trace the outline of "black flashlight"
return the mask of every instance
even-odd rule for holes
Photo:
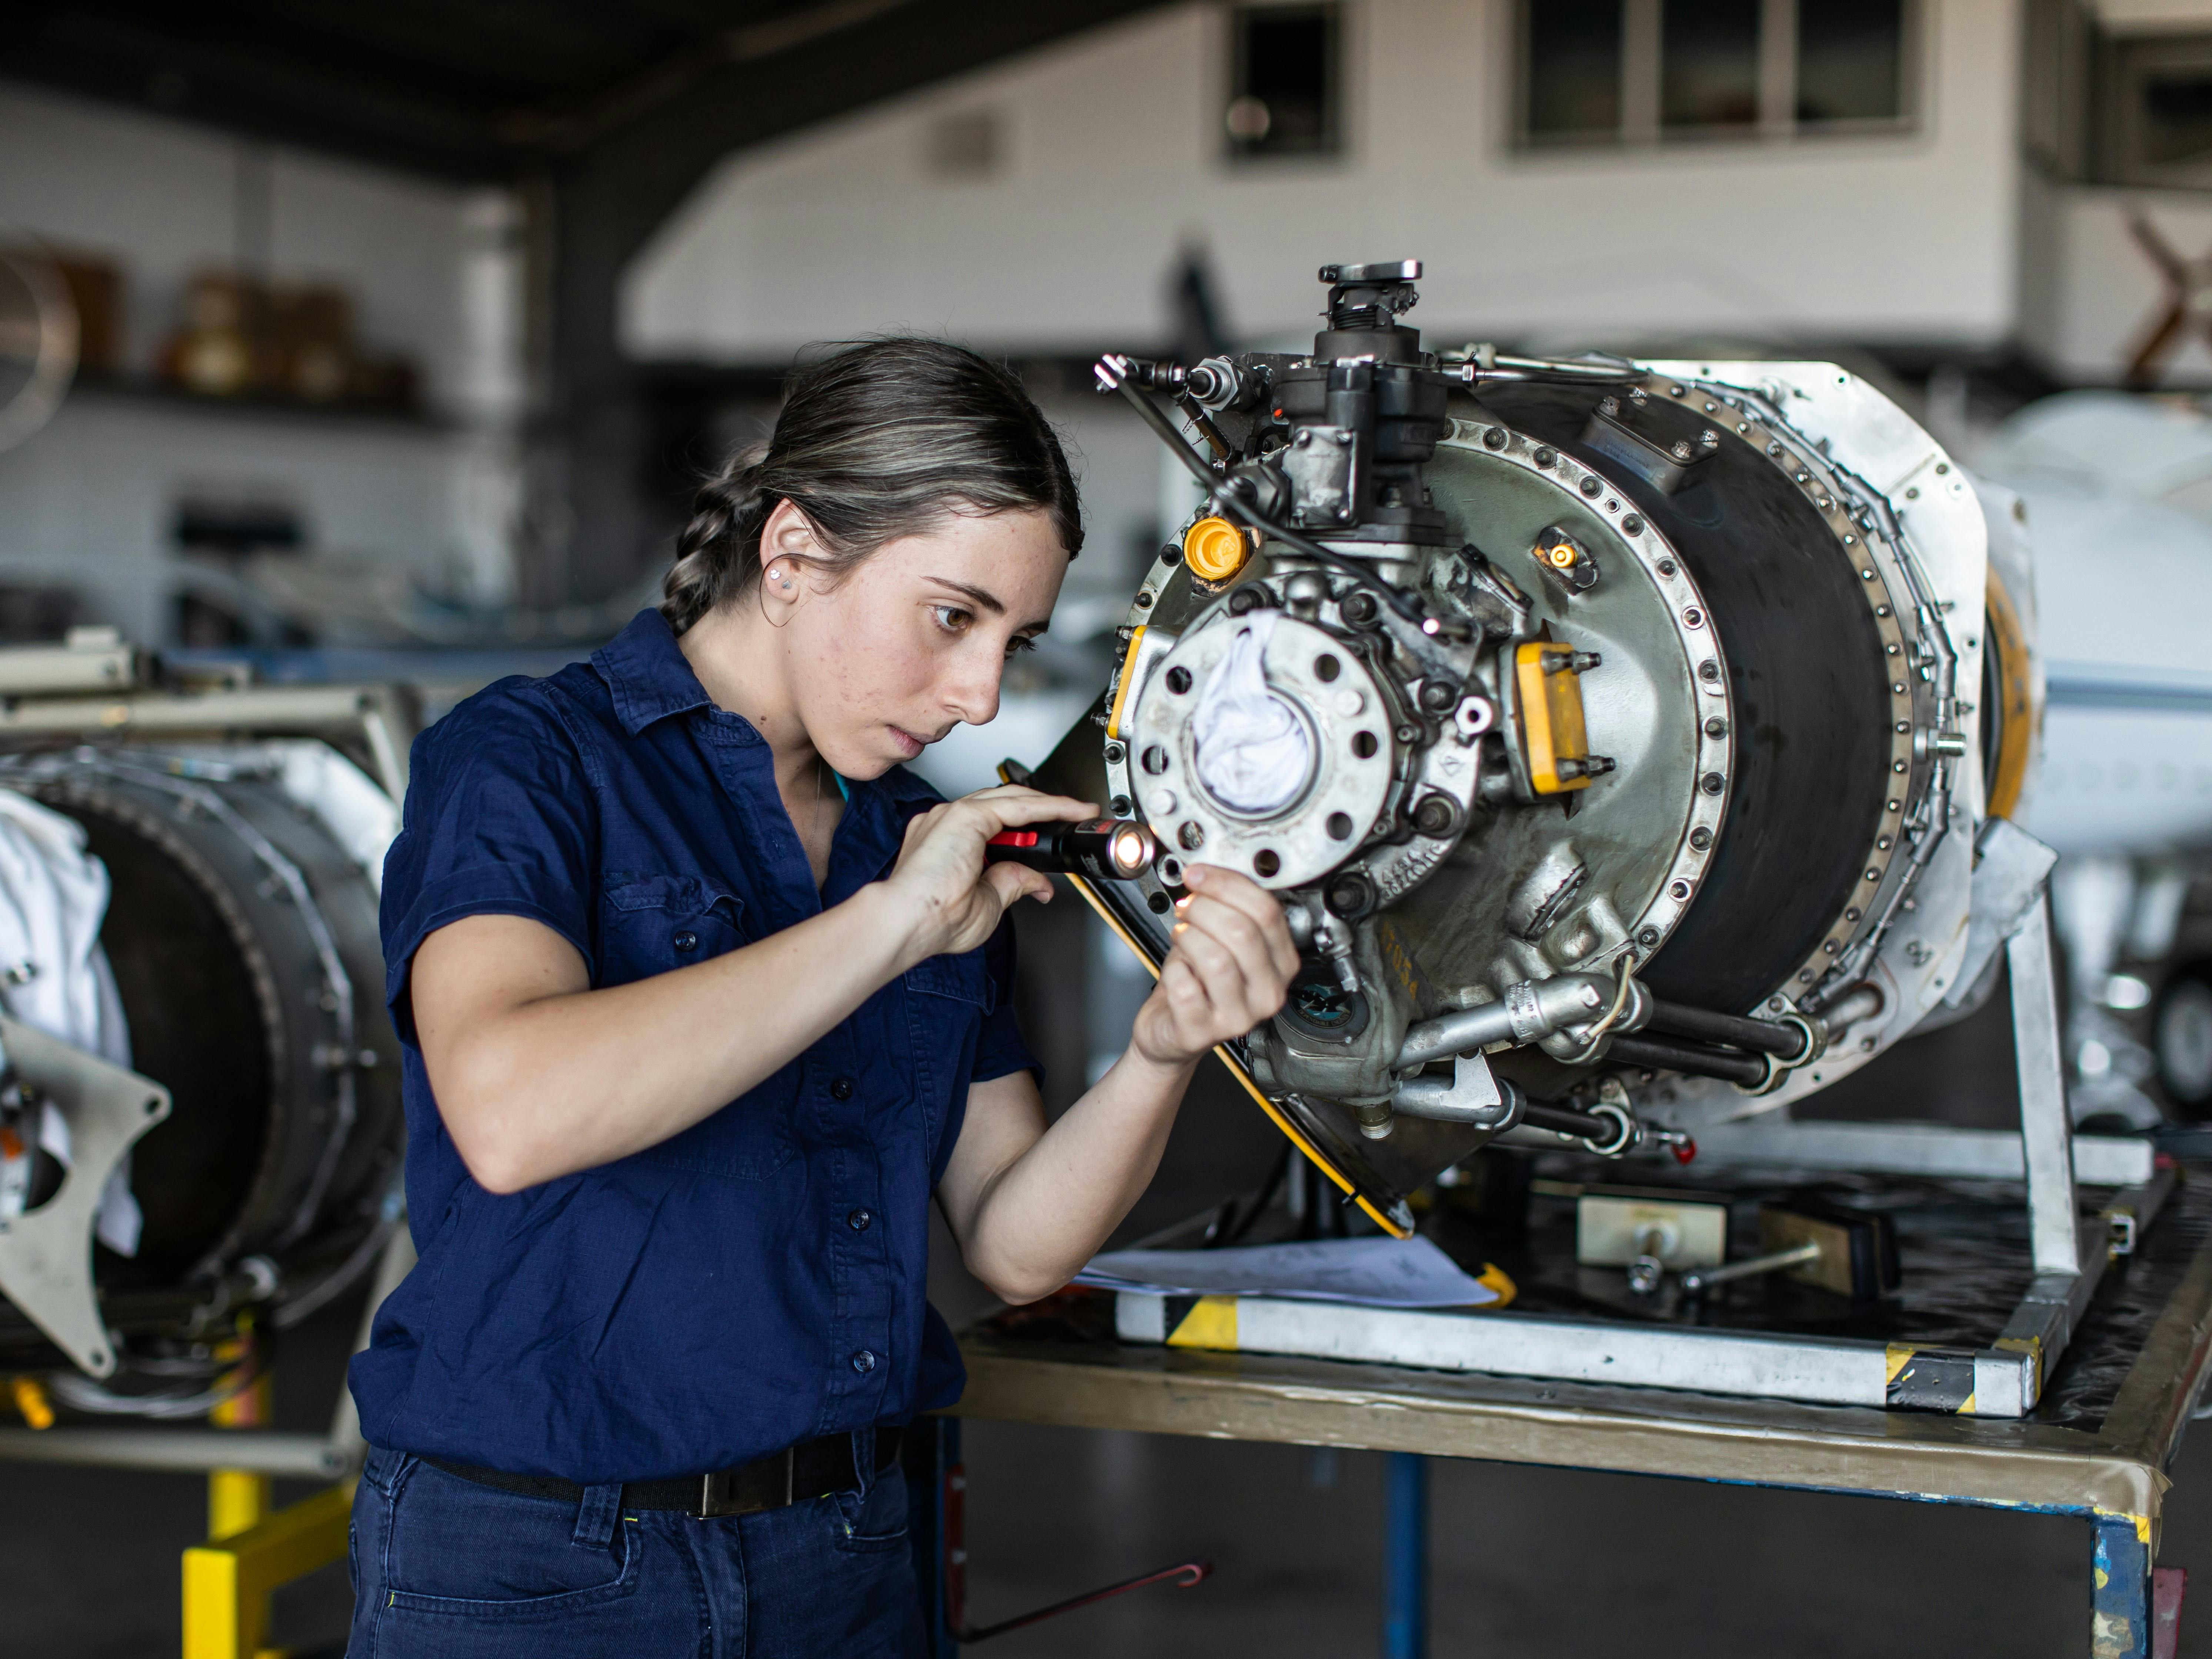
[[[1043,872],[1080,875],[1095,879],[1132,879],[1152,864],[1158,850],[1155,838],[1143,822],[1103,818],[1073,823],[1062,823],[1002,831],[986,843],[986,862],[1014,862]]]

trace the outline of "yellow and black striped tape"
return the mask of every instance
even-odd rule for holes
[[[1917,1347],[1893,1344],[1887,1348],[1886,1405],[1890,1407],[1971,1414],[1975,1406],[1976,1354],[1974,1350],[1954,1347]]]
[[[1233,1352],[1238,1350],[1239,1298],[1231,1295],[1166,1297],[1164,1324],[1167,1346],[1214,1351]],[[1492,1264],[1486,1264],[1476,1281],[1492,1292],[1497,1300],[1482,1305],[1484,1310],[1504,1308],[1515,1299],[1518,1290],[1511,1278]]]

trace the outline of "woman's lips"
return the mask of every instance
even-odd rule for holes
[[[896,744],[906,759],[911,759],[920,755],[927,746],[927,741],[902,728],[893,726],[889,728]]]

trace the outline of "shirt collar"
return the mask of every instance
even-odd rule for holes
[[[609,686],[615,712],[627,733],[633,736],[661,718],[713,706],[660,611],[649,608],[641,611],[614,640],[591,655],[591,663]]]
[[[660,611],[649,607],[640,611],[616,638],[591,655],[591,663],[610,688],[613,706],[625,732],[633,736],[659,719],[713,706]],[[944,799],[932,786],[902,766],[895,766],[872,782],[896,805],[933,805]]]

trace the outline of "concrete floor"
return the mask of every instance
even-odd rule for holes
[[[2081,1522],[1964,1509],[1471,1462],[1438,1462],[1433,1477],[1433,1653],[1553,1659],[1633,1652],[1640,1659],[1900,1653],[2081,1656],[2087,1651],[2090,1532]],[[980,1424],[968,1426],[970,1619],[985,1624],[1109,1581],[1194,1556],[1212,1559],[1218,1575],[1194,1590],[1160,1587],[996,1640],[981,1650],[1002,1659],[1141,1653],[1152,1659],[1250,1651],[1334,1656],[1378,1651],[1382,1460],[1370,1455]],[[179,1553],[204,1533],[204,1489],[197,1479],[0,1465],[0,1659],[67,1652],[78,1659],[137,1659],[177,1653]],[[1123,1231],[1135,1237],[1255,1182],[1277,1144],[1263,1120],[1214,1079],[1189,1103],[1160,1179]],[[1939,1092],[1960,1118],[2001,1119],[2010,1080],[2001,1027],[1984,1018],[1923,1041],[1832,1098],[1839,1114],[1923,1111]],[[2212,1424],[2175,1468],[2160,1562],[2201,1571],[2201,1598],[2184,1617],[2183,1651],[2212,1653]],[[278,1415],[283,1427],[321,1427],[358,1310],[338,1306],[291,1335],[277,1364]],[[300,1650],[341,1641],[350,1601],[341,1565],[289,1588],[279,1597],[277,1638]],[[933,1275],[933,1292],[956,1320],[977,1294],[948,1260]]]

